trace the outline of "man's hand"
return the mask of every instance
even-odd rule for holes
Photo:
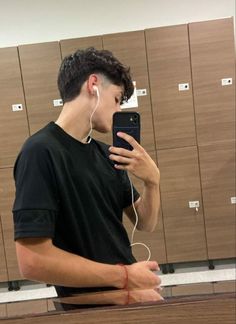
[[[159,185],[160,177],[160,173],[158,168],[147,152],[145,150],[133,137],[127,134],[118,131],[117,135],[129,143],[133,147],[132,151],[117,147],[110,147],[109,150],[111,154],[109,157],[112,161],[119,163],[120,164],[115,164],[115,168],[121,170],[125,170],[130,171],[134,175],[144,181],[145,185]]]
[[[153,289],[157,289],[160,287],[161,281],[159,277],[152,271],[156,271],[160,269],[157,262],[153,261],[144,261],[135,263],[125,266],[127,267],[128,275],[128,282],[127,287],[128,289],[141,288],[147,289],[148,288]]]
[[[157,302],[165,299],[159,294],[158,289],[136,289],[138,290],[134,290],[130,291],[128,304],[142,303],[147,302]]]

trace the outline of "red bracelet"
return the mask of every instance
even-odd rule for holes
[[[127,267],[123,264],[117,264],[120,266],[125,270],[125,278],[124,285],[122,289],[128,289],[128,272]]]

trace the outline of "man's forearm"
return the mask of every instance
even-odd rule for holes
[[[159,210],[160,210],[160,196],[159,185],[149,184],[144,184],[144,186],[140,201],[137,207],[137,211],[139,219],[137,229],[142,230],[149,231],[153,231],[155,228],[157,223]]]
[[[111,265],[95,262],[59,249],[52,244],[49,244],[47,240],[43,243],[40,243],[40,245],[27,243],[27,245],[17,242],[17,251],[19,266],[23,276],[28,279],[55,285],[71,287],[101,287],[112,286],[118,288],[122,288],[124,283],[124,274],[120,266]]]

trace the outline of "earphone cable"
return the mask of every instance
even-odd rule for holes
[[[100,98],[98,90],[97,93],[97,101],[94,109],[90,116],[89,123],[90,126],[90,130],[86,137],[85,137],[81,140],[83,141],[88,139],[89,140],[85,143],[88,144],[91,142],[91,138],[89,138],[92,132],[93,128],[92,124],[92,120],[93,116],[99,105],[100,101]]]
[[[138,223],[138,214],[134,204],[134,194],[132,182],[128,174],[127,172],[127,175],[130,183],[131,191],[131,195],[132,205],[135,216],[135,224],[132,231],[131,238],[131,242],[130,246],[140,245],[144,246],[147,250],[149,255],[146,261],[149,261],[151,257],[151,252],[149,247],[145,244],[141,242],[135,242],[134,244],[134,234],[136,230]]]

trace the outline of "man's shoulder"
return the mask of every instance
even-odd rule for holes
[[[54,138],[52,135],[51,124],[50,122],[49,124],[39,130],[28,138],[23,145],[22,150],[22,152],[26,152],[33,151],[33,152],[38,151],[42,151],[51,147],[53,147],[52,142],[53,144]]]

